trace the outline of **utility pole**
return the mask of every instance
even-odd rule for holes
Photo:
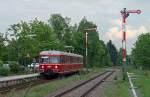
[[[122,59],[123,63],[122,61],[123,65],[122,68],[123,76],[123,80],[125,80],[126,74],[126,27],[125,29],[126,24],[126,20],[130,13],[134,13],[139,14],[141,13],[141,10],[126,10],[126,8],[122,8],[124,9],[120,11],[122,16],[122,32],[123,36],[122,43]]]
[[[97,29],[97,27],[94,28],[84,29],[85,35],[85,67],[87,67],[87,63],[88,63],[87,61],[88,57],[87,59],[88,55],[88,32],[92,31],[96,31]]]

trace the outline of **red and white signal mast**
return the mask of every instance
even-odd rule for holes
[[[122,55],[123,69],[122,67],[123,73],[123,80],[125,80],[126,70],[125,71],[126,61],[126,27],[125,29],[126,24],[126,20],[130,13],[134,13],[139,14],[141,13],[141,10],[127,10],[126,8],[122,8],[124,9],[120,11],[122,16],[122,34],[123,32],[122,36],[123,34],[122,45]]]

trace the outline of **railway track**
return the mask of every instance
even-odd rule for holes
[[[34,82],[37,83],[39,79],[39,74],[30,74],[26,75],[21,75],[15,76],[11,76],[0,78],[0,94],[4,94],[12,90],[13,89],[20,89],[26,87],[30,85]]]
[[[61,79],[60,78],[56,78],[46,79],[40,78],[39,76],[37,77],[35,78],[37,79],[31,80],[27,79],[26,81],[26,79],[12,80],[13,84],[12,82],[11,86],[9,81],[9,85],[4,87],[0,87],[0,94],[5,94],[11,91],[11,90],[15,90],[16,91],[22,89],[30,88],[34,86],[46,83],[57,80]],[[19,83],[17,83],[18,80]],[[7,82],[6,83],[7,85]]]
[[[0,94],[5,94],[11,91],[12,90],[18,90],[23,89],[37,85],[45,83],[52,81],[53,80],[50,80],[38,79],[33,81],[21,83],[16,85],[12,85],[7,87],[0,88]]]
[[[87,97],[85,96],[88,95],[91,91],[102,83],[116,71],[106,71],[94,77],[79,84],[77,84],[77,85],[62,92],[54,95],[52,96],[51,96],[50,95],[45,97]]]
[[[4,87],[0,87],[0,94],[5,94],[11,91],[11,90],[15,90],[16,91],[21,89],[30,88],[34,86],[46,83],[58,80],[63,79],[63,77],[56,77],[49,79],[40,78],[40,76],[35,79],[36,80],[26,81],[25,78],[24,81],[22,81],[21,82],[21,83],[8,86]],[[24,80],[22,78],[21,80]]]

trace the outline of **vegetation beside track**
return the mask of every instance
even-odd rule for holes
[[[150,87],[150,71],[145,70],[147,71],[143,70],[134,70],[134,72],[136,75],[137,76],[135,80],[134,78],[134,82],[133,80],[135,87],[137,87],[141,93],[142,97],[150,97],[150,91],[149,93]]]
[[[127,79],[123,81],[122,78],[122,74],[119,74],[116,80],[115,80],[111,83],[109,87],[106,88],[104,93],[105,95],[105,97],[132,97],[130,90],[130,86],[128,80]]]
[[[51,14],[51,15],[48,19],[48,21],[42,21],[36,18],[30,21],[21,21],[15,24],[10,24],[7,31],[3,33],[0,32],[0,62],[2,63],[6,63],[9,61],[14,61],[20,64],[18,65],[25,68],[33,62],[33,61],[38,63],[38,59],[37,57],[41,51],[50,50],[56,50],[61,51],[70,52],[82,55],[85,56],[84,51],[85,49],[83,43],[84,45],[84,35],[85,29],[90,28],[96,27],[97,25],[92,21],[87,20],[85,17],[77,24],[76,23],[72,25],[71,22],[71,18],[69,17],[64,17],[60,14]],[[100,40],[98,31],[93,30],[92,33],[89,33],[88,38],[88,63],[93,65],[94,66],[102,67],[103,66],[112,66],[109,53],[106,45],[103,40]],[[15,69],[15,73],[20,71],[16,70]],[[67,46],[71,47],[72,48],[68,48]],[[6,37],[11,37],[9,38]],[[91,66],[90,64],[89,67]]]
[[[115,82],[114,83],[114,84],[105,90],[105,93],[106,97],[131,97],[129,89],[129,86],[128,81],[125,81],[119,80]]]
[[[32,87],[29,91],[30,92],[27,92],[25,96],[24,95],[24,93],[20,96],[19,97],[38,97],[42,97],[47,95],[52,92],[56,91],[58,89],[66,86],[70,84],[75,81],[81,80],[85,80],[90,78],[91,77],[95,74],[97,74],[103,71],[104,71],[104,69],[94,68],[92,69],[91,69],[89,73],[87,73],[83,74],[83,73],[80,75],[74,75],[70,77],[63,79],[54,81],[44,84]],[[9,93],[14,95],[8,96],[11,97],[17,97],[19,96],[17,96],[18,94],[13,92],[14,93]]]

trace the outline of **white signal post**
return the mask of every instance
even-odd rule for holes
[[[125,28],[126,24],[126,20],[130,13],[134,13],[139,14],[141,13],[141,10],[126,10],[126,8],[124,8],[124,9],[120,11],[122,16],[122,34],[123,32],[122,36],[123,34],[122,45],[122,59],[123,65],[122,69],[123,75],[123,80],[125,80],[126,72],[126,67],[125,69],[126,65],[126,26]]]
[[[84,29],[85,33],[85,67],[87,67],[87,62],[88,50],[87,52],[88,46],[87,48],[88,44],[88,32],[92,31],[96,31],[97,29],[97,27],[94,28]]]

